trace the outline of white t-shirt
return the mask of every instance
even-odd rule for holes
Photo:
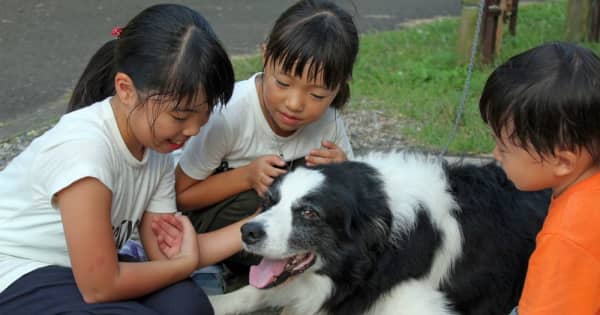
[[[0,173],[0,292],[20,277],[32,270],[49,265],[71,266],[59,210],[53,202],[53,195],[86,176],[96,178],[112,191],[111,218],[116,247],[120,248],[137,228],[144,212],[172,213],[176,211],[174,187],[174,163],[171,156],[147,149],[142,160],[137,160],[130,152],[120,134],[109,100],[100,102],[63,116],[57,125],[35,140]]]
[[[337,144],[344,152],[349,159],[354,156],[341,114],[332,108],[328,109],[323,116],[316,121],[299,129],[288,137],[281,137],[272,130],[262,112],[255,83],[255,78],[259,73],[246,80],[237,82],[231,99],[224,108],[218,109],[212,114],[207,124],[203,127],[198,135],[191,138],[186,144],[179,162],[182,169],[188,176],[197,180],[202,180],[208,177],[223,161],[227,162],[229,167],[235,168],[247,165],[252,161],[261,156],[272,154],[278,155],[283,154],[285,161],[290,161],[306,156],[310,150],[320,147],[323,140],[328,140]]]

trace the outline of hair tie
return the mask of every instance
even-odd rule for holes
[[[116,38],[119,38],[123,30],[123,28],[121,27],[114,27],[111,32],[111,35]]]

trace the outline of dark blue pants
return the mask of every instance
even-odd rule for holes
[[[182,281],[143,297],[133,300],[114,302],[89,304],[85,303],[78,289],[70,268],[54,266],[48,266],[29,273],[19,279],[0,294],[0,314],[21,315],[82,314],[134,314],[155,315],[162,314],[177,315],[181,314],[212,315],[213,311],[205,293],[190,280]]]

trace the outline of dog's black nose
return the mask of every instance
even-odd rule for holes
[[[250,222],[245,224],[241,227],[242,239],[246,244],[254,244],[258,242],[264,238],[265,232],[261,223],[254,222]]]

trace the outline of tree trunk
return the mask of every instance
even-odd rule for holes
[[[587,40],[592,36],[592,2],[595,0],[569,0],[568,3],[567,19],[566,40],[569,41],[579,42]]]

